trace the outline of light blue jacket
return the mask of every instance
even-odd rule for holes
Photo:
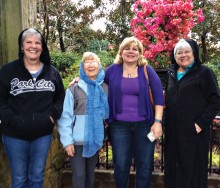
[[[64,147],[65,147],[72,144],[77,145],[83,145],[84,141],[84,133],[86,116],[85,113],[86,105],[87,85],[84,81],[80,79],[78,83],[79,84],[75,84],[66,90],[66,93],[64,101],[63,111],[61,117],[58,121],[58,130],[60,134],[60,139],[63,146]],[[106,93],[108,92],[106,83],[102,83],[103,88]]]

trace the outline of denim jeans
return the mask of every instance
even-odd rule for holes
[[[12,179],[12,183],[11,187],[14,188],[43,188],[44,186],[44,173],[47,156],[48,152],[51,142],[52,135],[48,135],[44,136],[32,141],[29,141],[18,139],[11,137],[3,135],[2,138],[3,142],[8,158],[11,171]]]
[[[83,146],[75,145],[75,156],[70,158],[72,171],[73,171],[72,180],[72,184],[74,188],[93,188],[94,179],[95,169],[97,163],[98,157],[98,152],[97,150],[96,154],[91,157],[87,158],[83,157],[82,158]]]
[[[151,184],[152,171],[153,165],[153,159],[155,142],[151,142],[147,137],[147,135],[150,131],[151,126],[145,121],[137,122],[132,122],[114,121],[109,125],[110,129],[111,141],[113,152],[114,175],[116,186],[118,188],[128,188],[129,182],[130,169],[133,157],[134,159],[136,170],[136,188],[150,188]]]

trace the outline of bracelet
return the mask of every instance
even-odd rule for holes
[[[162,123],[162,121],[158,119],[155,119],[154,122]]]

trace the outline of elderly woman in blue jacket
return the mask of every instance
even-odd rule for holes
[[[61,142],[67,154],[70,158],[73,174],[72,181],[74,188],[93,188],[94,172],[97,161],[98,153],[99,149],[102,147],[104,138],[104,129],[103,120],[108,118],[109,112],[107,98],[108,86],[103,82],[105,74],[97,55],[91,52],[85,52],[83,55],[82,61],[80,65],[80,81],[67,89],[63,108],[63,112],[58,122],[58,128],[60,135]]]

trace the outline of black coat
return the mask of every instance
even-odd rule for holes
[[[216,79],[212,70],[205,66],[204,66],[197,62],[193,66],[188,73],[186,73],[182,79],[178,81],[176,77],[177,65],[173,64],[168,72],[168,84],[166,98],[165,125],[165,182],[166,188],[207,188],[207,178],[208,154],[210,131],[210,126],[214,118],[220,109],[220,95]],[[202,131],[198,135],[195,128],[195,122],[202,128]]]

